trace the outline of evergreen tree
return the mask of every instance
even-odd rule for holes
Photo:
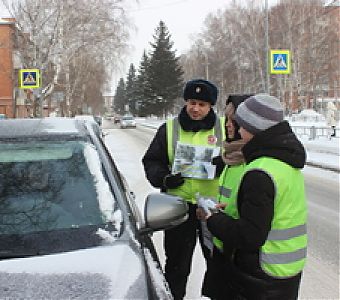
[[[136,97],[138,105],[137,104],[138,110],[138,115],[143,116],[148,116],[152,114],[151,103],[152,105],[152,97],[153,93],[151,88],[149,79],[148,77],[149,59],[145,51],[144,51],[140,64],[138,71],[138,73],[136,85]]]
[[[114,110],[116,113],[123,114],[125,111],[125,106],[127,103],[126,98],[125,87],[125,83],[123,78],[120,78],[116,91],[114,98]]]
[[[129,110],[132,114],[136,114],[137,112],[137,85],[136,80],[137,82],[136,70],[133,64],[131,62],[129,69],[126,82],[126,96],[127,102],[129,106]]]
[[[180,97],[183,86],[183,72],[179,61],[179,57],[176,57],[175,50],[172,50],[173,44],[171,41],[171,36],[164,22],[160,21],[159,26],[156,28],[154,37],[154,43],[150,43],[152,48],[150,62],[147,72],[150,86],[153,92],[151,96],[150,110],[154,114],[160,116],[168,113],[173,107],[176,101],[176,99]]]

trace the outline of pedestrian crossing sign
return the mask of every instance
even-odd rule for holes
[[[290,74],[290,50],[270,50],[270,64],[271,68],[270,73],[273,74]]]
[[[40,88],[40,70],[38,69],[20,69],[19,72],[19,87],[23,89],[29,89]]]

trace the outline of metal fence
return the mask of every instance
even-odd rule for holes
[[[291,126],[294,133],[299,137],[306,137],[310,140],[313,140],[322,137],[331,138],[331,134],[333,133],[333,129],[329,127],[317,126]],[[340,133],[340,129],[336,127],[335,134],[335,138],[339,138]]]

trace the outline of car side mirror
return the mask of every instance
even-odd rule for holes
[[[176,226],[184,222],[188,217],[188,206],[185,200],[177,196],[170,195],[163,193],[152,193],[147,196],[144,208],[144,226],[140,229],[141,233],[148,233],[161,230],[168,229],[172,227]]]

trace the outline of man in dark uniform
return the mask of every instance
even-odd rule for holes
[[[217,117],[212,107],[217,101],[218,90],[214,84],[206,80],[199,79],[188,81],[185,86],[183,96],[186,102],[178,116],[161,125],[142,160],[147,178],[153,187],[160,188],[162,192],[180,196],[187,201],[189,208],[189,219],[175,228],[164,231],[164,245],[166,258],[165,267],[165,275],[175,300],[185,298],[187,280],[190,273],[192,258],[198,235],[204,255],[207,259],[209,255],[209,249],[203,246],[200,221],[196,218],[196,198],[198,193],[203,196],[216,197],[218,190],[218,180],[217,175],[224,167],[217,167],[215,177],[211,179],[205,178],[194,178],[189,176],[185,177],[180,173],[173,174],[171,171],[175,156],[176,147],[178,142],[190,147],[201,146],[209,148],[220,147],[224,138],[224,119]]]

